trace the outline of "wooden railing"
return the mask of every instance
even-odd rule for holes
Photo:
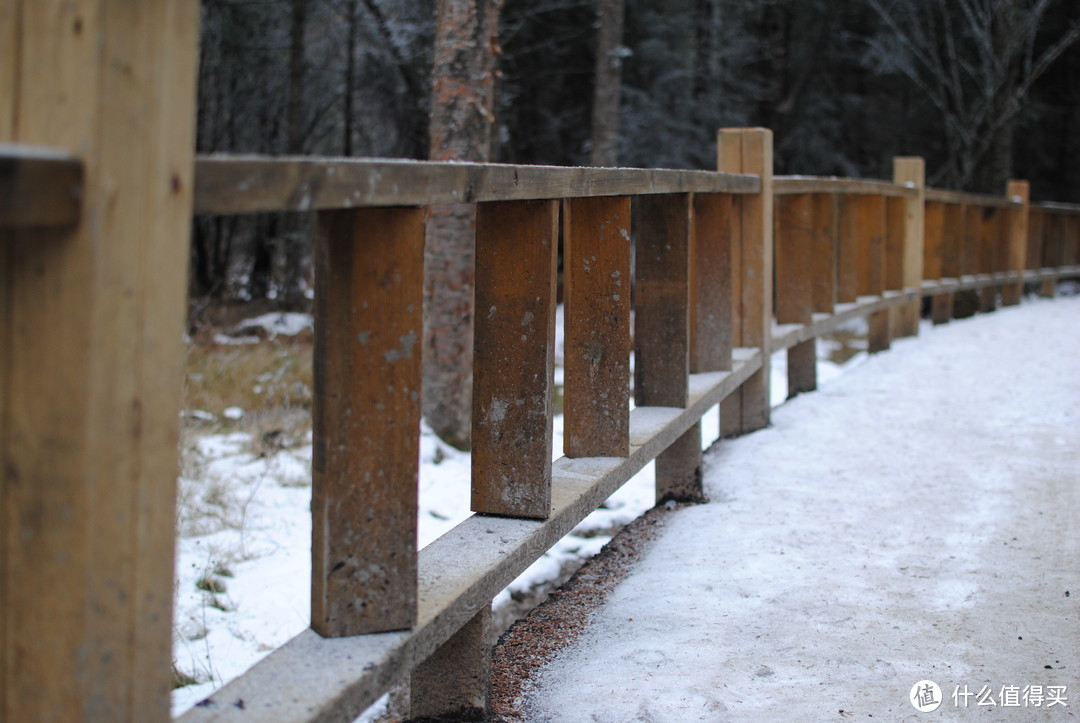
[[[893,182],[772,177],[772,134],[761,128],[720,132],[718,172],[550,168],[338,159],[193,158],[198,2],[13,1],[0,28],[0,142],[20,145],[0,147],[0,716],[1,720],[163,720],[169,716],[176,453],[189,234],[191,215],[302,209],[318,214],[311,627],[183,717],[187,720],[347,720],[395,683],[411,679],[417,716],[482,706],[487,652],[484,633],[492,597],[651,459],[657,460],[657,499],[702,499],[700,417],[719,402],[723,434],[746,433],[769,424],[769,355],[788,349],[792,393],[814,388],[813,339],[851,318],[869,316],[873,350],[886,349],[892,337],[916,333],[920,301],[929,296],[935,322],[951,319],[956,293],[975,291],[981,311],[1016,302],[1025,282],[1050,295],[1058,278],[1080,276],[1080,206],[1028,204],[1026,186],[1016,182],[999,198],[924,189],[921,161],[898,160]],[[415,544],[424,206],[449,201],[477,203],[477,287],[472,517],[419,552]],[[552,360],[556,242],[561,202],[566,290],[565,456],[552,463]],[[631,351],[636,408],[629,412]]]
[[[492,598],[648,462],[656,460],[656,498],[701,501],[701,416],[720,403],[722,435],[750,432],[769,423],[769,355],[787,349],[790,396],[816,387],[814,340],[854,317],[868,316],[870,351],[887,349],[893,337],[917,334],[921,300],[929,297],[935,323],[949,321],[957,292],[976,291],[979,312],[1018,302],[1025,282],[1050,295],[1058,278],[1080,275],[1080,205],[1028,204],[1026,183],[1011,181],[1003,198],[924,189],[922,159],[897,159],[893,181],[771,176],[771,133],[762,129],[736,129],[719,133],[719,172],[561,168],[346,159],[206,157],[195,162],[194,213],[222,214],[301,209],[317,213],[316,310],[311,627],[185,715],[182,720],[321,720],[353,717],[395,683],[411,679],[414,716],[437,715],[483,705],[488,648],[483,644]],[[21,345],[20,284],[42,266],[24,263],[13,250],[28,243],[75,244],[88,219],[77,201],[88,196],[82,163],[61,153],[3,146],[0,150],[0,224],[8,241],[3,292],[6,300],[3,392],[4,526],[47,541],[52,557],[4,532],[4,711],[13,721],[55,708],[26,693],[27,675],[12,664],[17,656],[56,661],[84,684],[72,710],[93,719],[100,695],[136,688],[145,671],[86,661],[58,635],[40,653],[27,648],[15,624],[36,620],[42,600],[75,598],[72,610],[94,604],[95,591],[58,579],[31,599],[15,590],[11,576],[31,567],[65,570],[78,542],[59,521],[34,525],[34,514],[59,514],[72,506],[15,444],[37,433],[49,439],[47,422],[17,416],[31,404],[15,381],[34,379],[29,350]],[[425,206],[451,200],[477,204],[472,509],[478,513],[421,551],[415,549]],[[551,462],[555,291],[560,205],[564,246],[565,328],[564,457]],[[113,527],[89,504],[74,510],[83,526],[122,548],[145,517],[128,510],[130,524]],[[171,599],[171,575],[115,583],[127,598]],[[172,568],[172,546],[125,549],[132,569]],[[150,345],[157,330],[136,323],[94,343],[115,344],[127,333],[136,345]],[[100,469],[120,468],[139,453],[136,434],[128,446],[111,449]],[[130,718],[163,717],[165,691],[154,700],[129,708]],[[160,647],[144,664],[167,669],[169,649]],[[181,316],[183,300],[175,298],[153,314]],[[73,357],[66,368],[92,375],[99,372]],[[94,617],[85,616],[65,624],[70,632]],[[631,352],[635,409],[629,409]],[[170,396],[166,412],[175,417],[178,401]]]

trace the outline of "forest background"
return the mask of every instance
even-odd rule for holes
[[[923,156],[930,186],[999,194],[1010,177],[1030,180],[1033,199],[1080,202],[1080,4],[1073,0],[492,0],[203,0],[197,131],[198,152],[450,159],[534,164],[715,169],[717,128],[764,125],[775,132],[775,173],[888,178],[895,155]],[[264,214],[240,217],[198,217],[194,223],[190,283],[191,330],[214,320],[214,311],[233,304],[307,312],[312,296],[312,215]],[[468,210],[433,209],[429,214],[425,320],[425,416],[439,434],[457,447],[468,448],[471,257],[461,229],[469,225]]]

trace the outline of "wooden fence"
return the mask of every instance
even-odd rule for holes
[[[893,337],[917,334],[920,300],[930,297],[935,323],[951,319],[955,294],[975,290],[981,311],[1017,302],[1027,282],[1050,295],[1058,278],[1080,276],[1080,206],[1028,203],[1026,183],[1012,182],[1001,198],[924,189],[921,159],[897,159],[893,182],[772,176],[772,136],[764,128],[720,131],[718,172],[534,167],[348,159],[192,157],[196,3],[0,2],[0,140],[21,144],[0,151],[0,720],[160,720],[168,717],[177,430],[190,215],[302,209],[318,214],[311,627],[184,716],[182,720],[349,720],[395,683],[411,679],[415,716],[483,708],[489,651],[483,643],[492,598],[650,460],[657,460],[657,499],[702,499],[700,417],[719,402],[723,434],[747,433],[769,424],[769,354],[787,349],[791,394],[815,388],[814,339],[855,317],[868,316],[872,351],[886,349]],[[472,506],[478,513],[418,552],[416,534],[424,206],[448,200],[477,204],[477,247]],[[565,273],[565,456],[551,462],[556,260],[561,217]],[[629,412],[631,352],[635,409]]]

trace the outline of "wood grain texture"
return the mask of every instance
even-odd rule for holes
[[[2,489],[0,624],[6,631],[0,646],[1,717],[10,720],[164,720],[169,713],[177,431],[182,370],[191,192],[198,4],[192,0],[169,3],[129,3],[101,0],[6,2],[0,14],[14,22],[15,47],[0,49],[0,86],[6,87],[2,141],[77,151],[86,171],[80,224],[62,231],[19,231],[7,252],[0,291],[5,300],[0,332],[12,353],[4,355],[0,463],[5,479]]]
[[[924,276],[923,263],[925,255],[923,249],[926,202],[925,175],[925,161],[918,157],[899,157],[894,159],[893,182],[915,190],[914,196],[906,196],[901,203],[903,208],[902,217],[903,231],[899,236],[902,249],[899,254],[900,271],[898,277],[887,284],[888,288],[920,288]],[[893,335],[897,337],[917,336],[919,329],[919,323],[922,303],[920,299],[900,307],[891,314]]]
[[[809,323],[813,309],[813,291],[809,272],[812,267],[813,234],[814,230],[812,196],[804,195],[779,196],[776,200],[775,247],[775,316],[778,324]]]
[[[943,254],[945,205],[939,202],[927,202],[925,212],[924,235],[924,260],[923,265],[925,278],[929,280],[940,280],[943,276]]]
[[[1022,272],[1027,266],[1029,255],[1030,184],[1026,181],[1018,180],[1009,180],[1006,185],[1006,196],[1014,201],[1019,200],[1021,205],[1008,209],[1005,213],[1003,234],[1004,238],[1004,264],[1003,271]],[[1003,305],[1010,306],[1019,304],[1023,294],[1023,281],[1018,281],[1004,286],[1002,290]]]
[[[629,451],[630,321],[631,293],[631,203],[628,197],[567,199],[563,207],[564,231],[564,316],[566,325],[564,347],[565,380],[564,387],[564,452],[568,457],[625,456]]]
[[[690,350],[689,328],[691,199],[688,193],[664,196],[639,197],[637,201],[635,267],[634,389],[636,406],[685,407],[689,397],[688,381]],[[698,429],[696,448],[682,437],[656,458],[655,492],[657,499],[698,499],[702,497],[700,478],[700,433]]]
[[[918,195],[916,190],[901,183],[872,179],[863,179],[836,177],[795,176],[775,176],[774,181],[774,195],[785,195],[816,194],[821,193],[849,195],[870,195],[901,198],[910,198]]]
[[[1036,270],[1042,268],[1042,262],[1044,227],[1044,212],[1033,205],[1029,205],[1027,236],[1027,252],[1025,269]]]
[[[1002,211],[996,208],[985,207],[981,209],[978,237],[978,273],[983,274],[990,274],[998,270],[1001,241],[1001,229],[1000,220]],[[979,306],[981,313],[996,310],[998,289],[996,285],[982,287],[978,291]]]
[[[971,275],[980,273],[981,259],[981,243],[983,212],[983,207],[972,205],[962,206],[964,210],[964,219],[963,234],[960,249],[960,275]]]
[[[733,335],[732,313],[732,246],[734,231],[734,198],[725,194],[700,194],[694,194],[692,205],[690,268],[690,368],[691,373],[730,370]]]
[[[182,723],[226,722],[293,723],[297,721],[351,720],[475,617],[477,612],[552,546],[665,449],[678,439],[718,402],[733,393],[760,365],[760,354],[740,354],[731,371],[694,375],[687,409],[638,408],[631,413],[631,455],[625,458],[561,458],[552,464],[556,482],[550,519],[541,521],[473,515],[419,552],[419,611],[417,625],[410,631],[327,640],[309,630],[301,633],[210,697],[211,704],[194,708],[179,718]],[[233,705],[238,698],[246,701],[245,710]]]
[[[703,503],[707,501],[702,484],[702,451],[701,424],[694,425],[677,439],[661,454],[656,458],[655,469],[656,484],[655,499],[657,505],[670,501],[690,503]]]
[[[926,188],[925,193],[926,200],[966,206],[972,205],[976,206],[1000,208],[1008,208],[1014,204],[1009,199],[987,194],[978,194],[942,189]]]
[[[837,283],[837,294],[836,299],[838,303],[849,303],[855,301],[858,295],[858,254],[860,227],[859,214],[860,203],[857,196],[841,196],[839,201],[838,210]]]
[[[481,607],[479,612],[429,657],[418,665],[411,675],[409,688],[410,720],[483,720],[488,713],[491,692],[492,622],[491,603]]]
[[[813,304],[813,288],[811,274],[813,267],[814,235],[815,230],[813,197],[806,194],[777,197],[775,201],[775,317],[779,324],[806,324],[812,320]],[[813,340],[789,348],[787,354],[788,398],[816,389],[816,345]]]
[[[759,179],[751,175],[686,170],[567,167],[371,159],[326,159],[247,156],[202,156],[197,163],[195,213],[231,214],[278,210],[310,210],[374,206],[549,199],[577,197],[698,192],[721,193],[756,193],[760,187]]]
[[[416,509],[420,412],[424,215],[421,209],[366,209],[320,213],[316,241],[315,395],[313,412],[312,567],[311,627],[322,636],[337,637],[410,628],[416,615]]]
[[[813,312],[832,313],[837,297],[837,259],[839,207],[839,197],[832,194],[815,194],[813,198],[813,231],[811,261]]]
[[[546,519],[551,510],[551,470],[558,201],[515,201],[478,204],[476,243],[476,319],[474,355],[472,487],[472,510],[482,513]]]
[[[737,268],[738,290],[736,316],[741,318],[737,346],[762,349],[763,367],[748,380],[741,391],[740,431],[744,433],[768,426],[770,416],[769,381],[769,345],[771,341],[773,286],[773,138],[771,130],[759,128],[723,129],[718,134],[718,168],[723,171],[749,173],[761,178],[761,193],[739,196],[737,203],[740,216]]]
[[[637,204],[637,224],[635,260],[635,318],[634,341],[635,366],[634,375],[635,402],[639,406],[684,406],[687,398],[687,376],[689,372],[689,265],[690,197],[687,193],[663,196],[639,197]]]

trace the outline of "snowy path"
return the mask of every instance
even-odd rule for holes
[[[706,484],[712,503],[683,510],[669,520],[663,537],[602,607],[580,639],[539,677],[527,702],[530,721],[678,721],[875,719],[946,720],[990,713],[997,719],[1066,720],[1080,709],[1080,297],[1025,302],[1024,306],[923,331],[919,341],[903,340],[817,392],[775,409],[771,428],[719,446],[707,457]],[[919,713],[908,699],[914,683],[934,680],[945,701],[935,713]]]

